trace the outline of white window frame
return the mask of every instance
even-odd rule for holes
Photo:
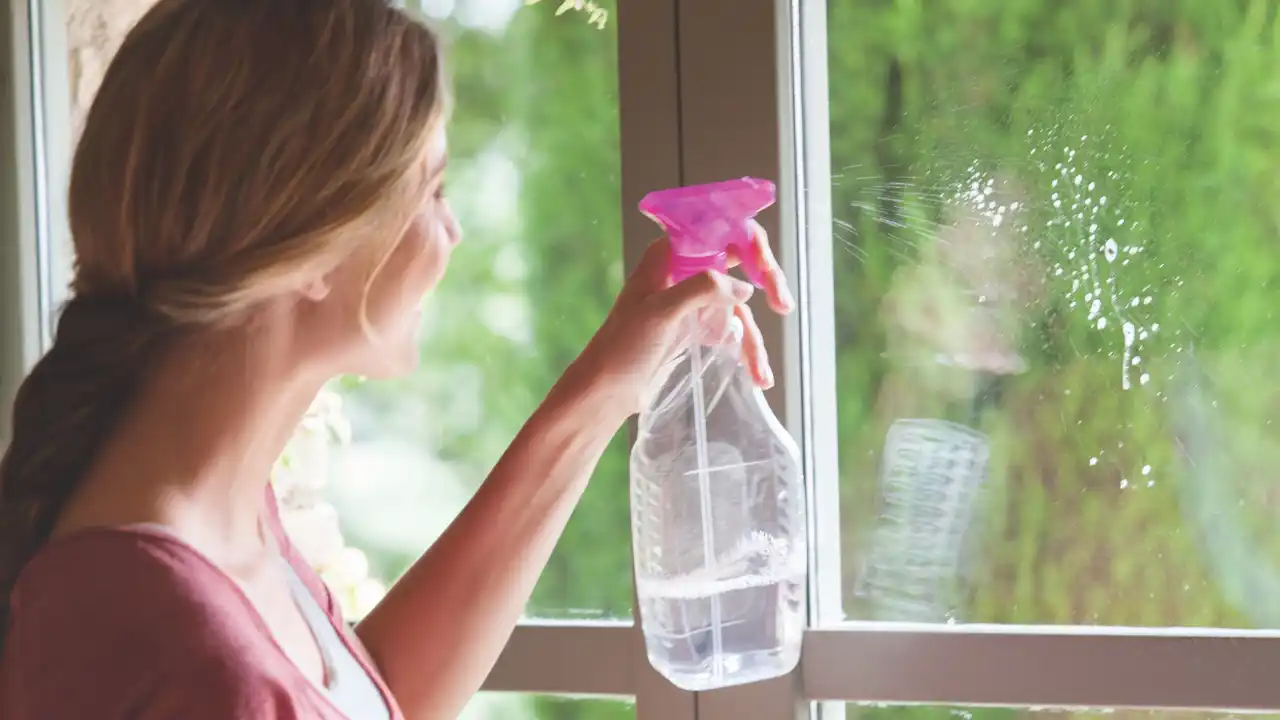
[[[24,3],[14,3],[0,19],[0,407],[7,408],[22,377],[38,357],[44,346],[43,330],[40,322],[43,284],[38,238],[40,218],[37,188],[44,158],[37,151],[40,132],[39,78],[33,67],[32,25],[34,20]],[[10,417],[7,411],[0,414],[0,450],[8,443]]]
[[[37,314],[33,319],[38,335],[38,352],[42,354],[51,342],[58,308],[66,298],[71,270],[71,246],[66,204],[71,154],[70,97],[65,80],[68,76],[68,59],[63,0],[26,3],[26,45],[29,53],[27,61],[31,113],[25,121],[30,128],[30,149],[26,154],[31,159],[34,183],[34,228],[36,240],[33,247],[38,293],[34,307]]]
[[[1280,635],[1274,632],[1180,629],[909,625],[872,623],[827,624],[841,609],[838,503],[815,500],[838,496],[836,410],[833,393],[812,391],[835,383],[830,177],[824,0],[620,0],[618,14],[622,172],[623,252],[629,269],[657,233],[634,209],[643,194],[652,189],[750,174],[779,179],[780,206],[761,217],[801,298],[801,311],[782,322],[763,309],[758,315],[781,380],[769,399],[803,446],[810,496],[812,630],[807,630],[801,664],[792,676],[703,694],[674,689],[649,666],[639,630],[634,623],[529,622],[518,626],[484,688],[493,691],[634,697],[640,720],[798,719],[810,715],[813,701],[962,705],[1261,710],[1280,709]],[[0,260],[0,405],[8,402],[19,369],[28,368],[49,342],[49,322],[68,274],[65,190],[70,158],[69,95],[56,79],[66,77],[66,43],[61,0],[12,1],[0,45],[0,91]],[[823,707],[824,718],[840,717],[843,704]]]

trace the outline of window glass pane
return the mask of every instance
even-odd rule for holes
[[[834,223],[844,611],[853,620],[1162,626],[1280,627],[1280,528],[1274,520],[1280,497],[1280,396],[1275,308],[1280,307],[1280,229],[1275,200],[1280,184],[1280,39],[1276,2],[1098,2],[938,0],[923,4],[830,0],[828,20]]]
[[[577,697],[496,693],[481,693],[476,696],[460,716],[460,720],[629,720],[637,718],[634,699]]]
[[[584,12],[556,16],[556,3],[527,4],[521,0],[420,0],[409,4],[447,35],[455,99],[450,134],[449,195],[466,237],[453,255],[448,276],[428,300],[421,334],[422,364],[411,378],[390,382],[345,381],[338,387],[352,430],[352,443],[341,449],[329,493],[348,544],[363,551],[371,577],[384,586],[395,579],[441,532],[463,506],[548,389],[601,323],[622,281],[621,228],[615,30],[612,19],[600,30]],[[632,601],[626,480],[627,450],[621,434],[610,447],[525,611],[529,616],[570,619],[629,617]]]
[[[1275,715],[1221,711],[1146,710],[1124,709],[1074,709],[917,706],[870,706],[863,704],[842,705],[832,703],[824,705],[821,715],[824,719],[841,718],[845,720],[1099,720],[1103,718],[1116,720],[1274,720]]]

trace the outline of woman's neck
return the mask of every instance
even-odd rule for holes
[[[271,470],[301,418],[326,379],[322,373],[309,372],[290,347],[290,333],[253,325],[244,329],[187,337],[167,349],[62,513],[55,536],[86,527],[150,522],[163,524],[228,568],[259,556],[263,547],[260,529],[262,504]]]

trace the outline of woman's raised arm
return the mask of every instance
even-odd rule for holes
[[[604,325],[529,420],[467,506],[433,546],[356,629],[407,716],[416,720],[455,717],[479,688],[506,643],[603,451],[626,418],[638,411],[649,382],[679,347],[681,319],[692,311],[715,307],[738,316],[744,323],[744,356],[758,382],[768,385],[770,373],[757,328],[743,304],[752,293],[752,286],[724,275],[705,274],[671,287],[666,274],[667,247],[656,242],[623,290]],[[773,308],[786,312],[792,302],[761,230],[758,236],[770,280],[766,288]]]

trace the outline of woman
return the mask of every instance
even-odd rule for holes
[[[107,72],[75,155],[69,206],[77,260],[72,298],[61,315],[54,345],[23,385],[16,404],[14,438],[0,469],[0,592],[9,598],[1,706],[6,718],[440,718],[456,716],[491,668],[604,448],[679,343],[679,319],[694,311],[739,317],[745,332],[744,361],[762,386],[771,374],[758,332],[744,305],[751,287],[712,273],[668,288],[662,242],[651,248],[598,333],[554,387],[455,523],[351,634],[343,627],[332,598],[283,536],[267,483],[270,468],[317,389],[339,372],[393,378],[414,369],[420,298],[438,282],[460,234],[442,194],[445,163],[444,92],[437,39],[384,0],[162,0],[134,27]],[[786,312],[794,302],[760,232],[772,308]]]

